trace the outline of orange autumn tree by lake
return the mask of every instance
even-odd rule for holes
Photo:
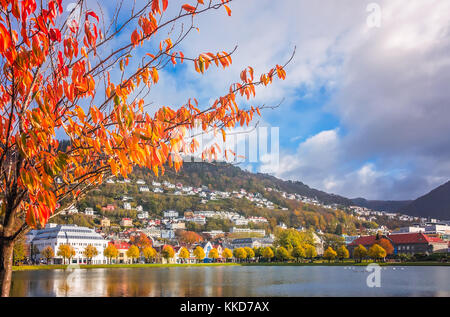
[[[151,169],[156,175],[163,174],[166,168],[180,169],[182,162],[181,154],[197,152],[198,144],[195,138],[188,138],[188,133],[199,127],[205,132],[213,130],[226,137],[226,129],[249,124],[255,114],[259,115],[263,107],[239,105],[240,100],[250,99],[255,96],[255,87],[259,85],[267,86],[275,79],[285,79],[285,65],[278,65],[257,77],[252,67],[242,70],[238,80],[221,96],[215,96],[211,104],[201,104],[191,96],[187,96],[185,105],[153,106],[151,114],[145,110],[148,105],[145,100],[152,87],[158,83],[161,70],[168,65],[190,64],[201,75],[213,67],[226,68],[232,63],[231,52],[199,52],[197,56],[185,56],[179,47],[191,32],[196,30],[195,21],[198,16],[213,10],[223,10],[224,14],[231,15],[230,1],[186,0],[186,4],[164,0],[144,1],[140,7],[132,0],[129,14],[121,14],[124,6],[118,5],[106,19],[102,10],[94,13],[92,3],[86,0],[75,1],[65,13],[61,0],[0,0],[0,53],[1,59],[0,88],[0,177],[1,184],[0,239],[0,276],[2,297],[10,294],[13,244],[31,228],[42,228],[52,216],[73,206],[79,198],[111,176],[127,176],[135,165]],[[216,158],[220,149],[215,145],[202,150],[202,159]],[[69,145],[62,147],[55,133],[63,134]],[[166,16],[168,5],[179,7],[172,16]],[[125,44],[117,39],[125,33],[128,38]],[[134,60],[137,49],[147,52]]]

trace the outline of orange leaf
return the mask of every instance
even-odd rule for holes
[[[231,16],[231,9],[226,5],[224,5],[224,6],[226,10],[228,15]]]
[[[196,8],[190,5],[186,4],[185,3],[182,7],[182,9],[183,9],[191,13],[194,12],[195,12]]]
[[[131,36],[131,41],[133,45],[137,45],[139,42],[139,35],[137,31],[138,30],[134,30],[134,31]]]

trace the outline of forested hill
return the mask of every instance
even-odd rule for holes
[[[202,185],[208,186],[211,189],[225,191],[229,191],[238,190],[242,188],[251,192],[264,192],[264,187],[269,187],[290,193],[294,193],[311,198],[315,198],[320,201],[326,204],[338,204],[346,206],[354,204],[350,199],[311,188],[299,181],[284,181],[268,174],[257,173],[257,174],[246,171],[234,165],[223,163],[185,162],[179,172],[177,173],[171,169],[167,169],[165,175],[158,178],[158,181],[167,180],[173,182],[179,182],[184,184],[198,187]],[[134,169],[133,176],[149,180],[156,179],[153,175],[146,170],[142,169]]]

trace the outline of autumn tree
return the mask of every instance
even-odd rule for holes
[[[244,248],[237,248],[233,250],[233,256],[240,261],[241,261],[247,257],[247,254]]]
[[[113,258],[117,258],[119,253],[118,249],[112,244],[108,244],[108,245],[105,249],[103,255],[107,258],[109,259],[109,263],[111,264]]]
[[[193,253],[197,260],[197,262],[199,262],[204,259],[206,255],[205,254],[204,250],[201,246],[197,246],[194,250]]]
[[[376,261],[386,257],[386,252],[384,248],[377,244],[373,244],[369,249],[367,253],[368,256]]]
[[[248,247],[244,247],[245,253],[246,251],[247,257],[246,255],[247,261],[248,261],[253,258],[255,257],[255,253],[252,248]]]
[[[353,258],[358,261],[361,262],[367,255],[367,250],[364,246],[360,244],[353,250]]]
[[[342,261],[345,259],[349,258],[349,252],[345,245],[341,245],[337,250],[337,254],[338,258]]]
[[[179,258],[182,259],[183,259],[184,263],[190,256],[190,254],[188,250],[184,247],[182,247],[179,252]]]
[[[89,264],[90,263],[92,262],[92,258],[96,257],[98,255],[98,251],[96,247],[92,245],[89,245],[84,249],[83,254],[88,260]]]
[[[231,258],[232,258],[233,254],[231,250],[227,248],[225,248],[222,252],[222,257],[226,259],[226,261]]]
[[[142,251],[142,253],[145,259],[149,262],[154,259],[157,255],[157,254],[156,250],[152,247],[150,246],[146,246]]]
[[[299,261],[299,259],[302,259],[306,257],[305,251],[303,247],[301,246],[296,246],[292,251],[292,256],[297,260],[295,261]]]
[[[50,259],[54,258],[55,255],[54,252],[53,248],[51,246],[47,246],[42,250],[41,255],[46,259],[46,263],[49,264]]]
[[[281,246],[276,249],[276,258],[281,261],[284,262],[290,258],[289,253],[287,249]]]
[[[324,251],[323,258],[325,259],[329,262],[337,257],[337,252],[330,247],[329,247]]]
[[[161,251],[161,255],[167,262],[171,261],[169,260],[175,256],[175,252],[171,245],[164,245]]]
[[[389,240],[385,238],[381,238],[378,242],[378,245],[382,247],[386,252],[386,255],[390,255],[393,254],[394,250],[394,248]]]
[[[305,257],[309,259],[310,259],[311,263],[313,260],[313,258],[317,256],[317,252],[315,247],[314,246],[310,244],[306,244],[304,247],[305,251]]]
[[[142,250],[148,247],[152,247],[152,243],[148,236],[141,232],[140,234],[136,236],[132,236],[130,239],[130,244],[135,245],[142,253]]]
[[[26,247],[24,239],[21,239],[15,243],[13,251],[13,261],[16,266],[17,264],[25,259],[27,255],[27,247]]]
[[[203,238],[197,233],[193,231],[179,230],[177,233],[180,243],[181,242],[188,244],[192,244],[197,243],[203,241]]]
[[[274,257],[274,253],[270,247],[265,247],[263,251],[262,252],[262,257],[268,261],[269,261]]]
[[[68,244],[62,244],[58,247],[57,256],[63,257],[63,264],[67,263],[66,262],[66,258],[69,259],[69,265],[70,263],[70,259],[75,255],[75,251],[72,246],[71,246]]]
[[[138,247],[132,244],[126,252],[127,257],[131,259],[131,263],[134,263],[136,258],[137,259],[140,255],[140,252]]]
[[[181,105],[152,105],[150,91],[158,82],[163,69],[169,65],[191,64],[197,73],[202,74],[215,66],[225,68],[231,65],[233,51],[201,52],[195,56],[185,56],[179,47],[196,28],[195,22],[198,17],[213,10],[221,10],[231,16],[230,0],[197,1],[192,5],[171,1],[175,14],[168,14],[169,0],[155,0],[136,3],[132,1],[118,2],[115,8],[101,7],[85,0],[78,0],[65,14],[61,0],[1,0],[0,5],[0,55],[2,68],[0,74],[0,198],[2,207],[0,213],[0,281],[2,285],[1,296],[9,296],[11,281],[14,242],[32,228],[43,228],[50,218],[75,205],[78,199],[113,175],[127,177],[135,165],[149,168],[157,176],[164,173],[166,167],[179,171],[182,164],[182,155],[200,151],[203,160],[217,158],[220,149],[216,143],[199,149],[198,134],[190,133],[199,129],[202,133],[217,132],[226,138],[227,130],[236,126],[248,126],[264,106],[249,106],[241,100],[255,98],[256,86],[267,86],[277,79],[286,79],[285,65],[278,65],[257,77],[251,66],[244,69],[237,80],[220,96],[211,96],[209,103],[200,102],[192,96],[186,96],[186,103]],[[68,146],[63,146],[56,137],[62,134],[68,141]],[[226,157],[234,153],[225,149],[220,152]],[[130,33],[128,42],[122,40]]]
[[[209,251],[208,258],[214,259],[213,260],[214,263],[219,257],[219,253],[217,249],[216,248],[213,248]]]

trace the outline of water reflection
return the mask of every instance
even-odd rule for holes
[[[450,267],[428,267],[382,268],[381,288],[367,288],[366,283],[367,273],[363,269],[351,267],[288,267],[269,266],[265,267],[189,267],[143,268],[85,269],[51,270],[14,272],[11,296],[105,296],[114,297],[121,296],[162,297],[179,296],[183,297],[206,296],[240,296],[244,297],[267,296],[450,296]]]

